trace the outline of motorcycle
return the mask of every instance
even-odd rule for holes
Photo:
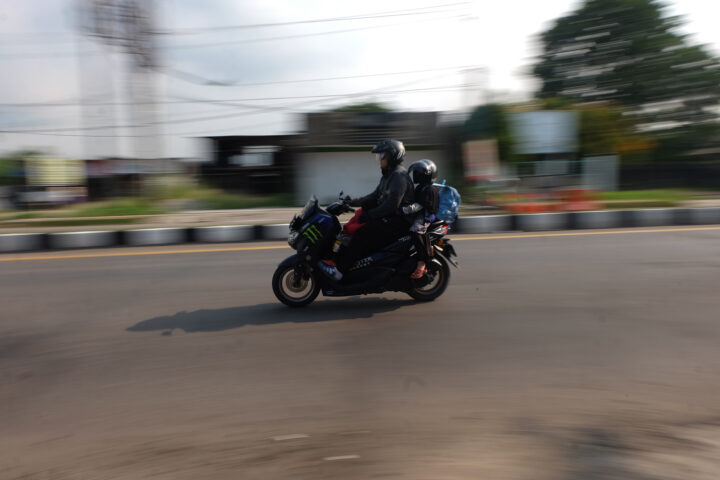
[[[301,307],[310,304],[321,292],[328,297],[336,297],[383,293],[387,291],[405,292],[417,301],[433,301],[446,290],[450,277],[449,263],[456,267],[457,254],[449,239],[445,238],[450,226],[441,220],[432,223],[428,229],[430,241],[435,254],[426,267],[427,273],[418,279],[409,278],[417,265],[418,256],[409,233],[370,255],[357,261],[339,281],[330,278],[316,267],[318,261],[332,258],[333,247],[340,244],[342,227],[337,216],[356,211],[342,200],[333,203],[324,209],[319,206],[317,198],[313,195],[299,215],[295,215],[289,225],[290,230],[288,243],[297,253],[283,260],[274,273],[272,280],[273,292],[282,303],[291,307]]]

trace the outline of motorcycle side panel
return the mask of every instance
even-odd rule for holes
[[[356,273],[351,272],[340,282],[335,282],[323,275],[320,285],[325,296],[342,296],[357,295],[371,293],[380,293],[386,290],[386,285],[395,273],[393,269],[384,267],[372,267]]]

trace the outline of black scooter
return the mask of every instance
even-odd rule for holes
[[[312,195],[300,215],[296,215],[291,222],[288,243],[297,253],[287,258],[277,267],[272,280],[273,292],[281,302],[291,307],[300,307],[310,304],[322,290],[324,296],[335,297],[382,293],[388,291],[404,292],[419,301],[433,301],[446,290],[450,276],[449,264],[457,267],[455,250],[449,239],[444,238],[450,228],[445,221],[433,222],[428,230],[435,255],[427,267],[427,273],[419,279],[409,278],[417,265],[417,255],[410,235],[402,237],[376,252],[356,262],[340,281],[332,280],[316,267],[317,261],[331,258],[336,239],[343,228],[337,216],[356,211],[341,200],[323,209],[319,207],[317,198]]]

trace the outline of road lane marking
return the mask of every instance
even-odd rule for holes
[[[59,255],[55,254],[4,258],[0,258],[0,262],[9,262],[75,259],[121,257],[138,256],[182,254],[228,252],[258,251],[290,249],[288,245],[265,245],[267,246],[245,247],[216,248],[173,250],[137,252],[82,254]],[[714,227],[668,228],[646,229],[611,230],[572,232],[565,232],[526,234],[488,234],[483,236],[457,237],[451,237],[452,242],[467,241],[536,238],[569,237],[575,236],[610,235],[686,232],[715,231],[720,230],[720,226]]]
[[[342,456],[326,457],[323,459],[326,461],[336,461],[354,459],[360,459],[359,455],[346,455]]]
[[[309,436],[305,434],[290,434],[288,435],[284,435],[272,437],[273,440],[278,441],[282,441],[293,440],[297,439],[308,438]]]
[[[505,235],[489,234],[486,236],[481,236],[459,238],[453,237],[452,242],[460,241],[483,240],[515,239],[526,238],[564,237],[573,236],[606,235],[636,234],[649,233],[685,232],[704,231],[719,231],[720,227],[697,227],[695,228],[650,229],[611,230],[574,232],[550,233],[526,234],[511,234]]]
[[[204,249],[172,250],[162,251],[140,252],[106,253],[90,254],[58,255],[31,256],[10,258],[0,258],[0,262],[24,261],[45,260],[75,259],[92,258],[119,257],[133,256],[154,255],[186,254],[195,253],[236,252],[241,251],[252,251],[282,249],[290,249],[289,245],[281,246],[243,247]]]

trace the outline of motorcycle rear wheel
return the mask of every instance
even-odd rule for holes
[[[302,307],[311,303],[317,296],[320,290],[320,286],[313,275],[302,278],[295,285],[295,278],[296,272],[294,266],[279,266],[273,275],[272,284],[274,294],[281,302],[290,307]]]
[[[426,274],[429,278],[429,283],[421,287],[417,287],[407,292],[412,298],[418,301],[427,302],[434,300],[443,294],[448,285],[450,276],[450,270],[447,261],[438,254],[428,266],[428,271]]]

